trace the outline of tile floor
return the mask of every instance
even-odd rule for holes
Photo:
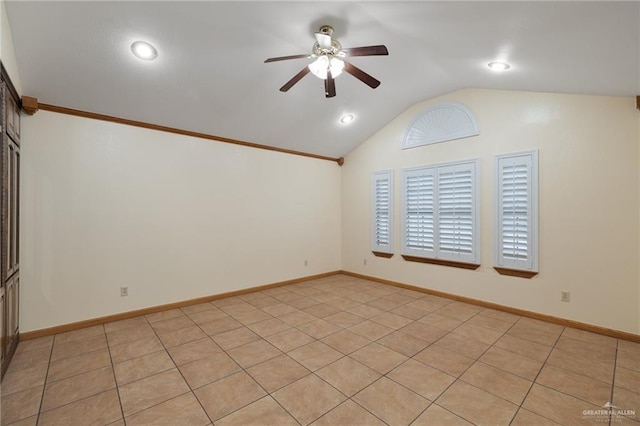
[[[11,425],[329,425],[511,424],[516,425],[640,423],[640,344],[625,341],[338,274],[330,277],[106,324],[21,343],[2,384],[2,425]],[[609,401],[620,409],[637,411],[636,417],[584,415],[584,410],[598,410]]]

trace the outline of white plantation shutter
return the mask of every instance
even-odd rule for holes
[[[453,166],[443,167],[438,168],[439,239],[439,248],[440,258],[461,261],[475,262],[476,258],[475,253],[475,163],[467,163]]]
[[[404,187],[404,207],[403,212],[404,228],[404,254],[429,257],[434,256],[435,252],[435,176],[434,169],[407,170],[403,175]]]
[[[505,155],[496,157],[496,239],[496,264],[501,267],[531,271],[537,271],[537,151],[524,153]]]
[[[392,207],[393,201],[393,171],[383,171],[373,173],[372,204],[372,250],[377,252],[392,253],[392,243],[393,211]]]
[[[466,162],[403,170],[403,254],[414,256],[471,263],[478,263],[477,224],[477,161]]]

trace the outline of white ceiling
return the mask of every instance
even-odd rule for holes
[[[412,104],[461,88],[470,87],[623,96],[640,95],[640,2],[415,2],[389,1],[257,2],[235,1],[166,2],[146,1],[39,2],[10,0],[6,2],[24,94],[38,98],[40,102],[289,149],[333,157],[343,157]],[[386,44],[391,55],[353,58],[352,63],[383,82],[375,91],[346,73],[336,78],[337,96],[326,100],[322,81],[310,74],[285,94],[277,90],[309,62],[303,59],[264,64],[265,58],[311,52],[313,34],[323,23],[335,27],[334,37],[346,47]],[[159,50],[159,58],[151,63],[131,56],[130,44],[139,39],[150,41]],[[512,64],[512,70],[498,74],[485,67],[491,60],[504,60]],[[339,117],[348,112],[358,117],[349,127],[338,123]]]

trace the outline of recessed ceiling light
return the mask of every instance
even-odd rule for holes
[[[136,41],[131,45],[131,49],[134,55],[139,58],[145,60],[152,60],[157,59],[158,53],[155,47],[148,43],[143,41]]]
[[[495,71],[504,71],[510,69],[510,65],[504,62],[491,62],[487,64],[489,68]]]
[[[346,114],[340,118],[340,123],[343,124],[347,124],[351,123],[354,119],[355,118],[353,114]]]

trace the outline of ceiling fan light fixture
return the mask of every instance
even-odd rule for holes
[[[495,61],[496,62],[491,62],[486,65],[492,70],[495,71],[505,71],[511,68],[511,67],[508,63]]]
[[[331,56],[323,55],[318,57],[315,61],[308,65],[309,70],[317,77],[324,80],[327,78],[327,71],[330,70],[333,78],[339,76],[342,72],[344,68],[344,61],[338,58]]]
[[[153,60],[157,58],[158,53],[155,47],[148,43],[143,41],[135,41],[131,46],[131,51],[137,58],[145,60]]]

